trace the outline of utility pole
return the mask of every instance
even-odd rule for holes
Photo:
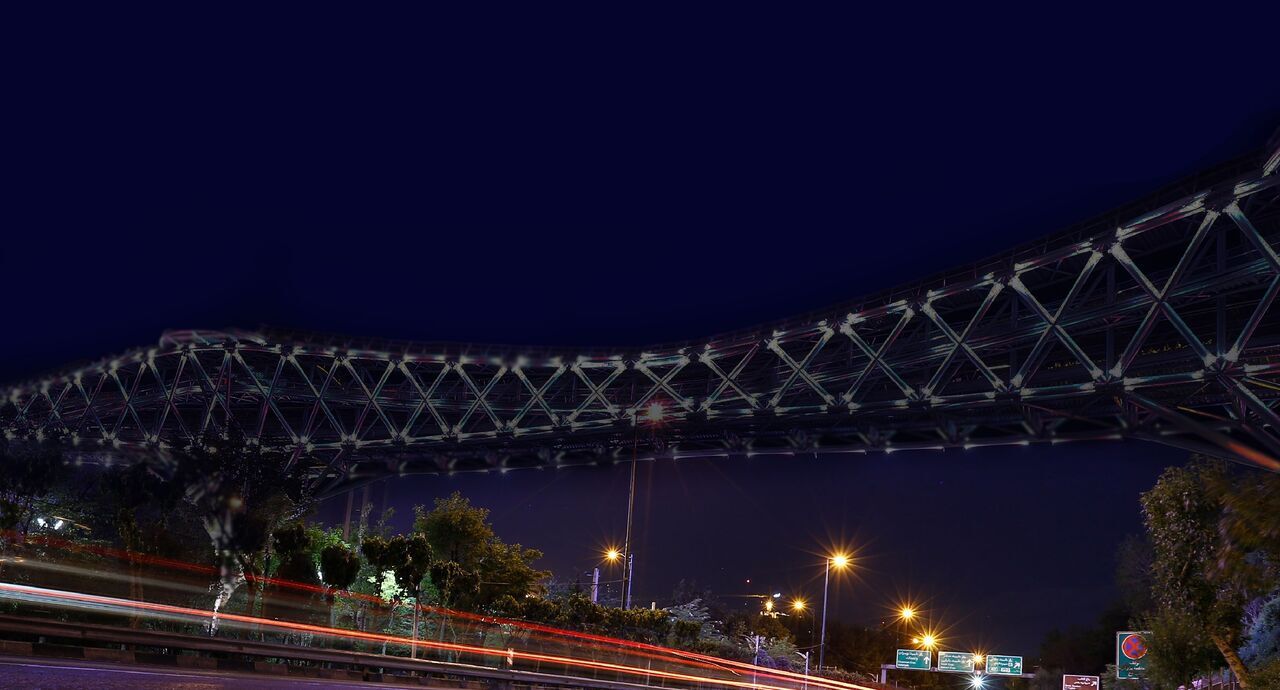
[[[796,654],[804,659],[805,664],[804,667],[804,674],[805,678],[803,685],[804,690],[807,690],[807,679],[809,675],[809,668],[811,652],[801,652],[797,651]],[[880,683],[884,683],[883,677]]]
[[[632,597],[632,588],[633,576],[634,554],[628,554],[627,571],[627,579],[625,593],[625,602],[624,609],[628,609],[631,607]]]
[[[827,558],[826,563],[824,579],[822,621],[819,648],[819,660],[818,669],[820,674],[824,665],[825,649],[825,640],[828,596],[831,558]]]
[[[630,608],[630,599],[633,559],[633,555],[630,550],[632,531],[635,493],[637,474],[638,419],[636,425],[633,431],[633,451],[630,472],[630,476],[626,528],[623,549],[624,564],[623,577],[623,603],[622,608],[626,609]]]

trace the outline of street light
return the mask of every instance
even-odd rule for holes
[[[798,598],[792,601],[791,606],[792,610],[798,614],[803,612],[807,606],[806,602],[802,599]]]
[[[851,559],[846,553],[837,553],[826,559],[825,564],[823,599],[823,610],[819,650],[819,674],[824,666],[825,648],[825,636],[828,602],[828,595],[830,572],[833,566],[838,570],[842,570],[848,567]]]
[[[926,634],[921,637],[919,642],[924,648],[928,649],[932,649],[936,645],[937,641],[934,635],[930,634]]]
[[[621,608],[629,608],[630,600],[630,588],[631,572],[634,561],[634,554],[626,554],[625,560],[622,564],[623,571],[622,575],[623,589],[621,596]],[[610,548],[604,554],[605,559],[610,563],[614,564],[624,560],[624,553],[615,548]]]
[[[809,674],[809,664],[811,652],[804,652],[796,651],[797,656],[799,656],[804,659],[805,664],[804,671],[805,680],[803,686],[804,690],[807,690],[807,681]]]
[[[984,661],[984,654],[977,652],[972,653],[972,659],[975,665],[981,665]]]
[[[971,679],[970,684],[972,688],[979,690],[984,687],[984,678],[979,675],[974,675]]]
[[[639,425],[642,420],[636,407],[630,411],[634,421],[632,457],[628,495],[626,527],[625,537],[621,556],[623,560],[622,593],[622,609],[630,609],[633,580],[634,553],[631,544],[637,478],[638,440]],[[655,400],[648,405],[642,418],[655,428],[662,426],[665,413],[664,403]]]
[[[895,642],[901,643],[907,631],[906,629],[912,620],[916,617],[917,613],[911,604],[902,604],[897,612],[896,629],[896,635]]]

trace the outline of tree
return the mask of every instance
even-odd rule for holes
[[[721,637],[711,621],[709,611],[700,598],[695,598],[685,603],[670,607],[666,609],[673,622],[673,645],[687,649],[692,648],[701,640]]]
[[[387,539],[375,536],[367,538],[362,545],[362,551],[371,564],[380,569],[392,572],[397,585],[408,594],[412,602],[413,626],[411,656],[416,658],[416,643],[418,632],[420,601],[424,578],[431,572],[433,561],[431,546],[422,534],[415,534],[408,536],[400,535]]]
[[[1222,655],[1216,645],[1206,639],[1203,626],[1195,616],[1187,611],[1163,607],[1144,619],[1144,626],[1152,632],[1149,654],[1150,665],[1149,676],[1162,687],[1177,688],[1207,674],[1221,667]]]
[[[312,553],[314,538],[302,522],[292,522],[274,530],[271,536],[272,551],[268,568],[270,577],[283,582],[272,582],[265,595],[264,616],[275,619],[303,620],[312,614],[312,589],[320,583]],[[294,584],[309,585],[309,589],[299,590]]]
[[[1043,669],[1060,674],[1066,672],[1098,674],[1102,671],[1107,661],[1113,658],[1114,650],[1112,646],[1114,632],[1128,627],[1130,618],[1124,604],[1117,604],[1106,609],[1092,626],[1073,626],[1065,630],[1055,629],[1046,635],[1040,649],[1039,666]]]
[[[540,551],[500,541],[488,521],[488,510],[473,506],[456,491],[450,497],[437,499],[433,509],[429,511],[418,505],[413,531],[424,536],[435,554],[435,564],[431,572],[432,582],[439,591],[440,602],[444,607],[475,611],[493,611],[498,602],[510,597],[518,599],[542,593],[542,583],[550,574],[536,569],[531,564],[543,556]]]
[[[130,584],[129,597],[139,601],[144,599],[144,586],[138,553],[160,554],[185,560],[199,560],[207,555],[207,551],[194,552],[192,545],[199,544],[199,517],[185,500],[182,487],[159,476],[147,462],[137,462],[132,464],[112,466],[103,472],[96,483],[102,489],[97,492],[96,514],[111,518],[103,522],[114,528],[108,535],[112,538],[118,538],[126,553]],[[138,627],[141,623],[141,616],[134,614],[130,620],[131,627]]]
[[[171,453],[158,464],[169,480],[184,488],[186,497],[203,512],[205,528],[213,544],[219,575],[210,628],[211,635],[217,628],[217,614],[241,583],[248,580],[253,593],[269,559],[264,552],[271,543],[270,535],[278,526],[303,514],[310,505],[310,497],[299,474],[291,471],[287,455],[266,452],[259,445],[247,443],[243,435],[233,427],[223,431],[208,430],[189,446]]]
[[[333,592],[340,591],[346,591],[355,581],[362,564],[359,554],[342,544],[329,544],[322,549],[319,554],[320,578],[329,591],[328,597],[332,600]]]
[[[340,532],[336,529],[324,530],[314,525],[308,530],[312,534],[313,556],[320,580],[324,587],[324,598],[328,610],[330,627],[337,627],[336,593],[348,591],[355,584],[365,563],[359,553],[342,540]]]
[[[1152,573],[1155,586],[1154,592],[1160,611],[1153,620],[1166,622],[1170,631],[1180,631],[1185,624],[1211,640],[1245,688],[1249,687],[1249,672],[1235,650],[1241,641],[1243,609],[1250,597],[1249,584],[1239,569],[1221,567],[1221,563],[1239,563],[1247,560],[1238,551],[1238,545],[1225,538],[1219,528],[1224,508],[1213,487],[1222,484],[1225,470],[1222,463],[1195,459],[1187,467],[1170,467],[1162,475],[1154,488],[1142,495],[1143,514],[1153,549]],[[1154,648],[1170,643],[1153,634],[1153,667],[1161,656]]]
[[[59,437],[45,436],[38,440],[32,441],[0,439],[0,530],[17,532],[16,539],[20,540],[26,536],[36,515],[36,506],[38,501],[48,495],[65,473]]]
[[[1264,554],[1265,558],[1253,561],[1252,565],[1259,569],[1254,574],[1268,579],[1273,586],[1277,584],[1277,574],[1274,569],[1280,560],[1280,499],[1280,474],[1248,472],[1228,473],[1224,472],[1213,477],[1212,487],[1223,506],[1221,528],[1226,538],[1221,546],[1232,548],[1219,554],[1226,560],[1242,554]]]
[[[1152,562],[1154,557],[1150,540],[1138,535],[1128,535],[1122,541],[1116,553],[1116,568],[1115,579],[1123,607],[1130,617],[1135,617],[1151,610],[1155,604],[1152,594]]]
[[[1248,642],[1241,650],[1241,657],[1251,668],[1260,667],[1269,663],[1280,664],[1280,593],[1265,603],[1251,625],[1248,632]]]

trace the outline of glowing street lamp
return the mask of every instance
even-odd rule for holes
[[[616,548],[610,548],[603,554],[606,561],[612,564],[621,564],[622,572],[622,585],[621,608],[630,608],[630,583],[632,578],[634,562],[634,553],[627,553],[625,545],[621,551]]]
[[[798,614],[804,611],[807,606],[806,602],[802,599],[797,598],[791,602],[791,606],[792,610]]]
[[[824,666],[825,644],[825,636],[828,602],[828,593],[831,568],[834,567],[838,570],[843,570],[850,566],[851,558],[847,554],[839,552],[826,559],[825,568],[823,598],[823,610],[819,650],[819,673]]]
[[[897,630],[896,640],[899,644],[904,638],[911,621],[916,618],[917,613],[912,605],[903,603],[897,611],[896,624],[895,626]]]
[[[984,663],[984,654],[977,652],[972,653],[972,659],[975,665],[980,665]]]
[[[976,690],[981,690],[985,685],[983,676],[979,675],[974,675],[970,681],[970,686]]]
[[[920,639],[919,644],[927,649],[933,649],[937,642],[935,636],[931,634],[925,634]]]

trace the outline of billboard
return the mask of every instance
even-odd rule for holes
[[[1100,677],[1096,676],[1066,674],[1063,677],[1062,690],[1100,690],[1101,686],[1100,681]]]

